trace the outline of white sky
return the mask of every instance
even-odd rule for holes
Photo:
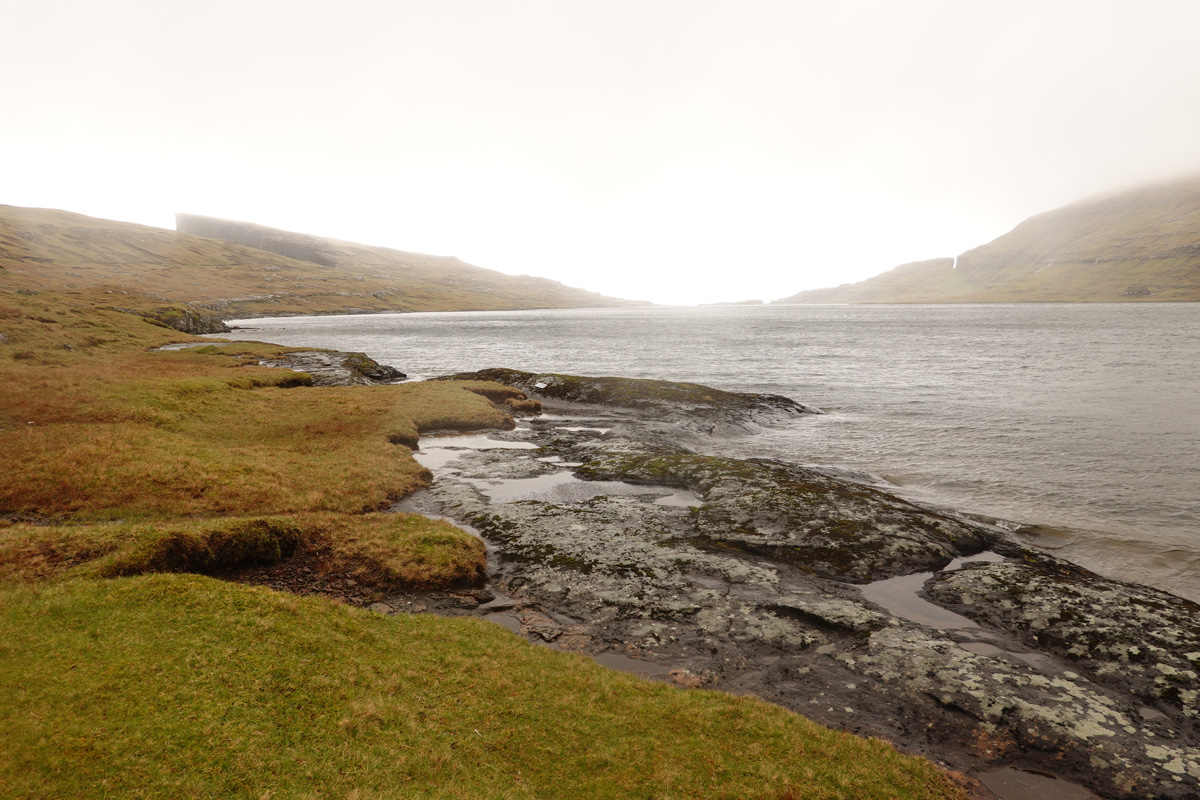
[[[878,1],[730,0],[212,0],[188,4],[155,0],[7,0],[0,9],[0,203],[49,207],[170,228],[176,211],[211,215],[396,248],[458,257],[483,267],[542,276],[617,296],[680,303],[783,297],[796,291],[863,279],[907,261],[953,255],[996,237],[1030,215],[1127,184],[1200,173],[1200,3],[1196,0]]]

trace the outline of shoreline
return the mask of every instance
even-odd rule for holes
[[[1199,429],[1145,395],[1148,390],[1120,389],[1123,381],[1187,393],[1194,387],[1175,345],[1162,345],[1147,332],[1160,329],[1148,313],[1119,314],[1109,326],[1103,322],[1121,308],[1070,314],[1057,322],[1033,306],[1005,307],[998,318],[985,310],[851,309],[834,314],[803,309],[728,309],[719,315],[699,309],[656,310],[634,320],[591,311],[520,314],[407,315],[383,326],[374,318],[336,323],[274,320],[241,335],[368,352],[419,377],[500,363],[586,375],[622,375],[700,381],[736,390],[775,392],[831,408],[831,414],[795,437],[768,431],[754,440],[785,459],[867,471],[895,481],[903,495],[914,489],[940,505],[1001,518],[1080,531],[1059,554],[1116,577],[1131,578],[1200,601],[1200,517],[1185,476],[1193,464]],[[882,336],[929,329],[933,351],[923,355],[915,340],[900,336],[890,358]],[[1075,374],[1056,353],[1069,346],[1086,355],[1083,374]],[[588,353],[587,337],[611,337],[619,348]],[[1194,329],[1195,314],[1171,314],[1161,324]],[[1048,359],[1061,367],[1051,375],[1031,363],[1055,342]],[[668,358],[663,344],[686,348],[694,342],[696,357]],[[1107,384],[1083,391],[1106,372],[1109,361],[1122,365]],[[742,346],[735,334],[741,329],[770,332]],[[1164,384],[1165,372],[1141,362],[1167,363],[1179,378]],[[1054,397],[1074,398],[1058,417]],[[1179,434],[1161,448],[1151,446],[1172,430]],[[978,370],[955,355],[985,359]],[[929,381],[913,370],[918,363],[930,366]],[[1063,541],[1052,536],[1044,544],[1054,548]],[[979,388],[960,391],[963,382]]]
[[[399,505],[406,510],[444,514],[477,528],[498,552],[491,586],[511,599],[521,634],[572,650],[664,665],[677,685],[752,693],[832,726],[893,741],[902,748],[981,778],[996,768],[1054,775],[1112,798],[1188,797],[1200,783],[1195,694],[1154,683],[1155,668],[1183,677],[1196,666],[1169,651],[1149,664],[1128,638],[1147,639],[1137,625],[1116,631],[1102,614],[1086,620],[1080,607],[1063,608],[1078,641],[1044,618],[1038,632],[1059,637],[1052,645],[1037,641],[1029,616],[1004,610],[1016,587],[1033,587],[1019,606],[1033,613],[1062,601],[1070,592],[1103,595],[1108,604],[1173,609],[1154,624],[1189,642],[1200,633],[1184,629],[1200,607],[1155,589],[1112,581],[1022,544],[997,529],[988,531],[883,493],[780,462],[697,456],[682,442],[715,441],[767,422],[768,413],[747,426],[745,418],[663,401],[634,409],[567,402],[542,388],[526,393],[542,401],[550,419],[532,418],[515,431],[493,435],[495,448],[461,447],[424,437],[418,459],[435,458],[435,484]],[[805,481],[809,492],[823,479],[819,494],[867,504],[856,512],[822,510],[854,523],[840,546],[787,539],[799,507],[766,509],[763,498],[784,496],[788,482]],[[926,570],[937,579],[919,590],[921,598],[968,618],[969,629],[922,625],[868,599],[859,587]],[[907,538],[895,552],[867,533],[872,526]],[[913,530],[932,528],[959,541],[959,553],[936,536],[922,543]],[[661,503],[681,490],[696,493],[697,505]],[[503,382],[525,389],[546,381],[511,378]],[[970,564],[945,572],[951,555]],[[738,472],[726,484],[713,470]],[[748,496],[759,506],[748,511],[738,504]],[[1003,579],[1010,588],[997,592],[990,584]],[[712,537],[732,526],[738,535]],[[1114,680],[1113,670],[1137,674]],[[589,492],[623,484],[631,489]],[[972,559],[988,549],[997,556]]]

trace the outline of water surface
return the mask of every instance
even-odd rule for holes
[[[700,382],[728,390],[781,393],[829,412],[735,444],[735,455],[763,455],[863,470],[883,477],[907,495],[964,510],[1047,527],[1037,541],[1091,568],[1116,577],[1146,582],[1200,601],[1200,304],[1134,304],[897,305],[893,306],[754,306],[435,313],[244,320],[234,337],[363,352],[416,378],[498,365],[530,371],[659,378]]]

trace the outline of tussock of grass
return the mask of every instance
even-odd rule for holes
[[[104,581],[77,581],[0,593],[0,715],[5,721],[0,783],[10,797],[140,796],[161,797],[589,798],[662,797],[947,800],[964,798],[930,763],[899,755],[886,744],[834,732],[756,700],[703,691],[685,692],[601,669],[585,659],[534,647],[485,622],[414,616],[386,617],[199,577],[162,575]]]
[[[105,561],[97,567],[96,573],[103,577],[134,575],[150,572],[188,572],[205,574],[244,565],[273,563],[293,554],[303,537],[302,531],[296,525],[278,520],[259,519],[232,521],[200,531],[172,530],[160,531],[139,541],[132,547]]]
[[[383,591],[430,590],[454,586],[477,585],[485,578],[486,552],[482,541],[447,522],[414,514],[387,513],[350,516],[327,515],[307,518],[305,528],[323,545],[322,569],[352,578],[364,585]]]
[[[515,416],[528,416],[540,414],[542,410],[542,405],[540,401],[527,398],[523,391],[514,387],[490,381],[480,381],[462,380],[458,385],[470,392],[484,397],[505,411]]]
[[[487,556],[481,540],[445,522],[413,514],[309,514],[287,517],[214,519],[80,525],[48,525],[19,524],[0,526],[0,583],[27,583],[77,577],[111,577],[158,572],[220,573],[237,566],[274,563],[302,547],[316,554],[316,568],[324,573],[347,577],[383,592],[434,590],[477,584],[484,576]]]
[[[499,405],[515,400],[521,400],[525,398],[524,393],[519,389],[490,381],[479,381],[463,380],[459,385],[466,390],[480,395]]]

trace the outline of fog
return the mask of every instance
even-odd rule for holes
[[[213,2],[191,5],[125,0],[92,4],[45,0],[0,10],[8,41],[0,57],[6,107],[0,131],[0,203],[58,208],[170,228],[176,211],[218,216],[396,248],[448,255],[504,272],[534,274],[618,296],[674,303],[777,298],[805,289],[859,280],[907,261],[954,255],[1006,232],[1027,216],[1118,187],[1199,172],[1200,57],[1192,39],[1200,24],[1200,5],[1193,2],[910,2],[528,2]]]

